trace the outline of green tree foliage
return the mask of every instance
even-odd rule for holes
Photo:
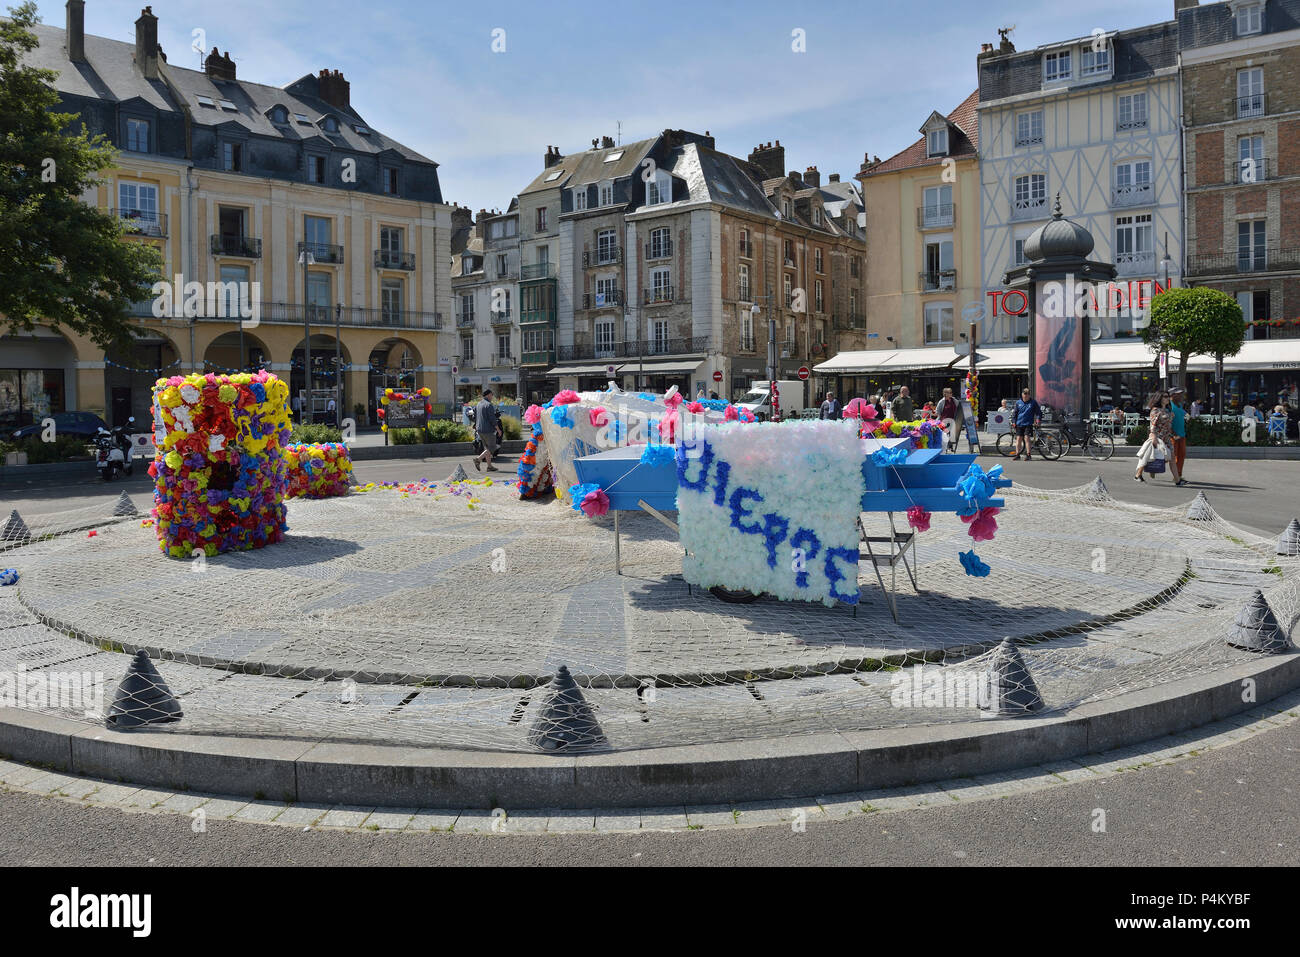
[[[38,21],[35,3],[25,2],[0,19],[0,333],[34,329],[36,323],[65,328],[87,336],[104,348],[128,349],[132,326],[127,317],[128,303],[147,297],[162,261],[156,249],[146,244],[122,240],[128,224],[81,201],[82,194],[99,182],[98,174],[116,164],[116,151],[102,135],[91,136],[75,114],[57,111],[61,101],[53,86],[58,74],[23,64],[24,57],[39,45],[31,26]]]
[[[1240,352],[1246,329],[1241,308],[1234,298],[1219,290],[1206,287],[1180,287],[1170,289],[1154,297],[1151,302],[1151,323],[1143,332],[1144,341],[1153,345],[1160,344],[1179,356],[1178,381],[1185,382],[1188,359],[1194,355],[1231,356]]]

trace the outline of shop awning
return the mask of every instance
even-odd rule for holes
[[[544,373],[545,376],[583,376],[606,375],[610,365],[614,366],[616,373],[636,373],[643,368],[645,374],[659,374],[692,372],[701,366],[701,359],[668,361],[646,359],[643,364],[640,359],[621,358],[599,365],[567,366],[557,366]]]
[[[979,345],[976,350],[977,355],[985,357],[977,362],[977,371],[988,372],[1009,370],[1024,372],[1028,367],[1028,345],[1004,346],[991,346]],[[967,360],[963,357],[960,364],[965,369]]]
[[[950,346],[893,350],[882,349],[839,353],[831,359],[814,367],[814,371],[820,374],[851,374],[887,371],[902,371],[947,368],[962,360]]]
[[[1091,371],[1140,370],[1153,368],[1157,359],[1156,353],[1138,338],[1130,341],[1092,341],[1089,350]]]
[[[1232,371],[1276,371],[1295,370],[1300,373],[1300,339],[1257,339],[1244,342],[1238,355],[1224,358],[1224,369]],[[1214,357],[1197,355],[1189,358],[1188,372],[1213,372],[1215,365]],[[1170,369],[1177,369],[1177,355],[1170,355]]]

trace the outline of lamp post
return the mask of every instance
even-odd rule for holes
[[[298,260],[303,269],[304,337],[304,380],[306,394],[304,404],[304,412],[309,416],[311,407],[311,351],[310,310],[308,284],[308,267],[314,264],[314,257],[304,244]]]
[[[342,373],[341,358],[341,303],[335,303],[335,323],[336,327],[335,346],[335,421],[334,425],[338,426],[341,420],[342,398],[342,384],[341,377]]]
[[[768,327],[767,366],[770,394],[772,402],[772,421],[779,421],[779,395],[777,391],[778,366],[776,338],[776,323],[772,313],[771,305],[772,295],[771,288],[767,286],[767,292],[765,296],[761,297],[768,307]],[[751,307],[751,314],[756,319],[762,312],[756,300]]]

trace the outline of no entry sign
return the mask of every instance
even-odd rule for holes
[[[723,379],[723,374],[721,370],[712,372],[712,377],[713,381],[717,382],[721,382]]]
[[[800,380],[805,381],[809,378],[810,370],[806,367],[802,367],[798,370],[797,375]]]

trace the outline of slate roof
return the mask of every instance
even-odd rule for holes
[[[318,77],[309,74],[283,88],[242,80],[220,81],[200,71],[166,63],[160,65],[185,99],[196,124],[214,127],[232,123],[252,133],[292,142],[318,137],[338,147],[360,154],[378,154],[392,151],[410,160],[437,165],[434,161],[373,129],[355,110],[339,110],[318,97]],[[67,58],[65,29],[37,23],[33,29],[41,44],[24,59],[30,65],[59,72],[54,88],[65,95],[120,102],[140,98],[159,111],[181,115],[182,111],[162,79],[146,79],[134,62],[135,44],[86,34],[85,42],[86,63],[73,63]],[[290,115],[287,127],[272,124],[267,113],[277,104],[284,106]],[[225,98],[236,106],[236,111],[198,105],[197,95],[209,96],[215,103]],[[339,133],[326,133],[318,124],[328,114],[339,119]],[[291,114],[304,113],[313,123],[309,126],[297,123]],[[369,136],[356,133],[354,123],[370,130]]]
[[[927,157],[926,152],[926,138],[923,136],[903,150],[873,167],[858,174],[860,178],[906,169],[941,164],[948,157],[957,158],[977,156],[979,135],[976,108],[980,93],[977,89],[945,117],[950,122],[949,151],[945,156]]]

